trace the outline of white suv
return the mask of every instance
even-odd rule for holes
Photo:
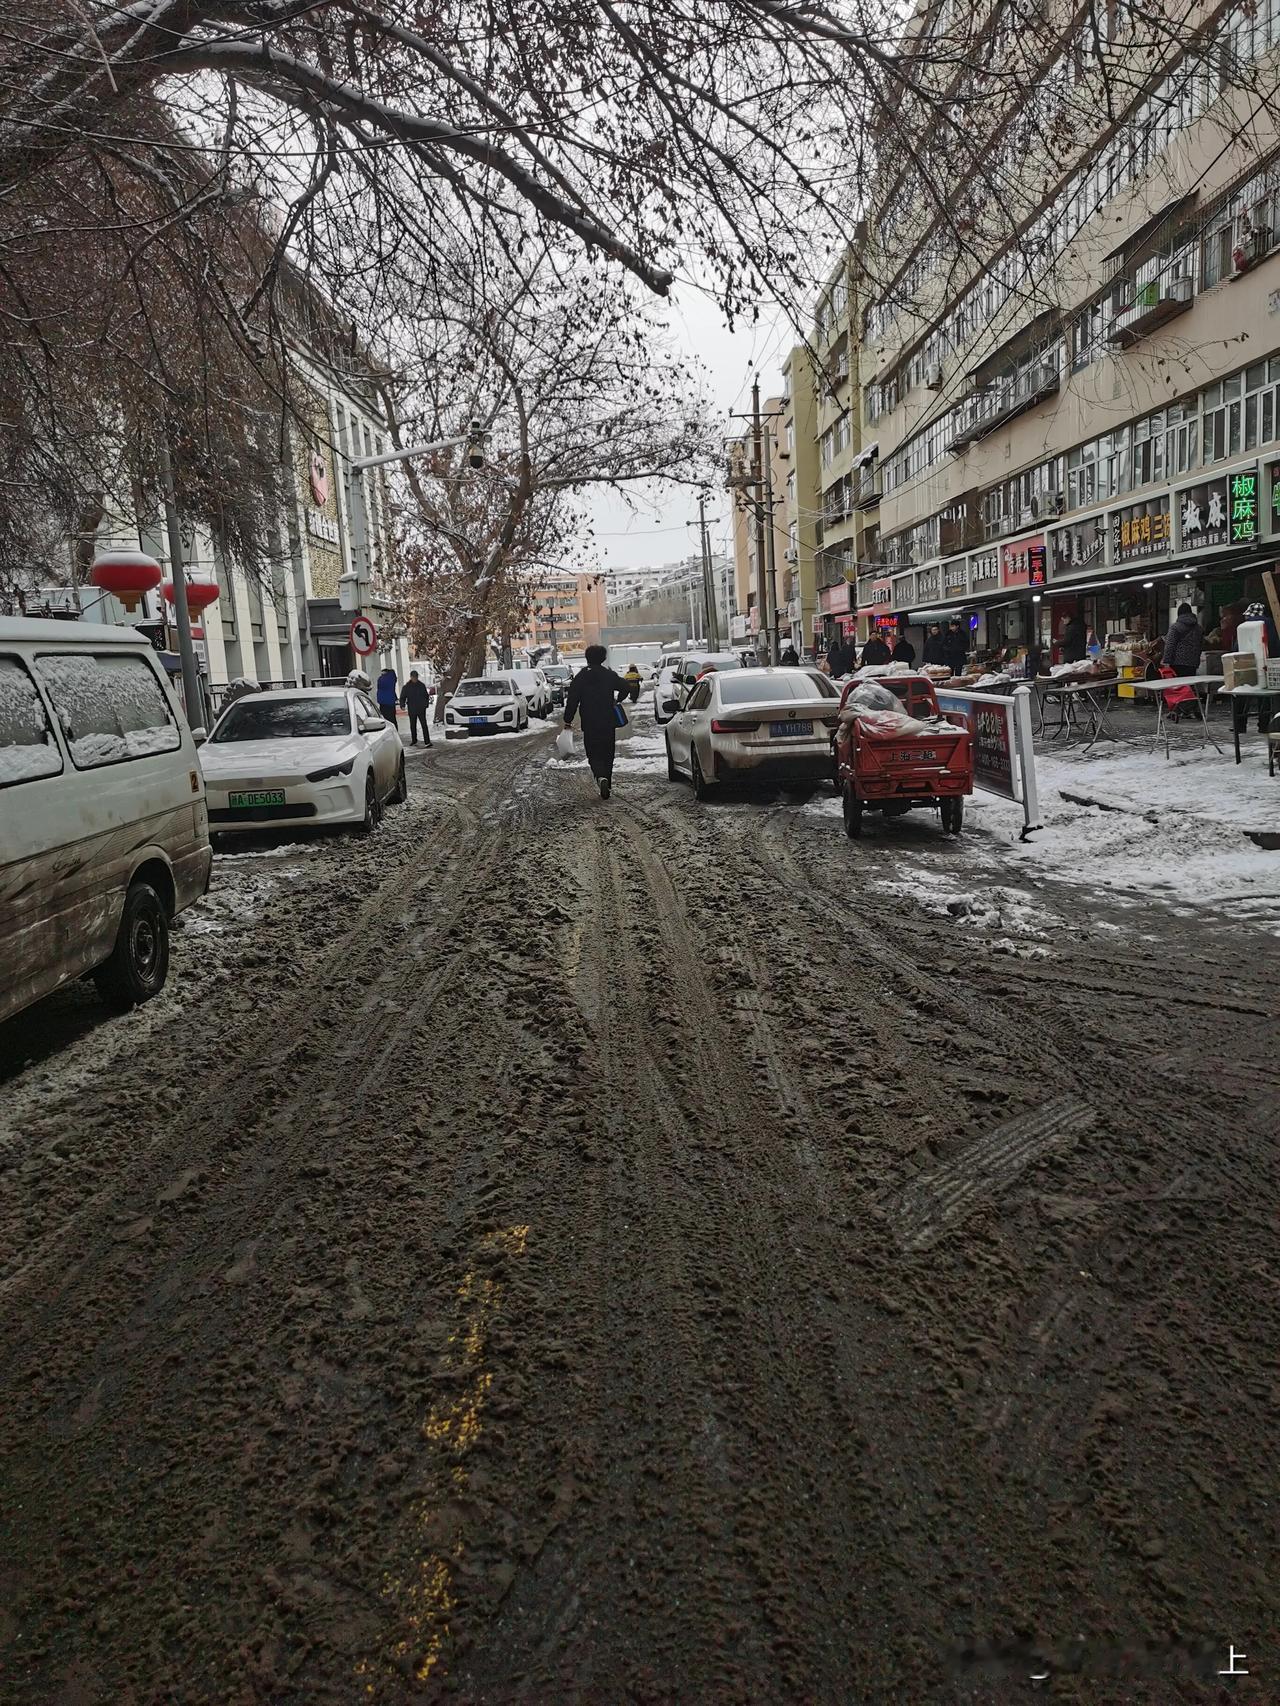
[[[454,739],[469,735],[518,731],[528,726],[528,706],[509,676],[463,679],[448,702],[445,714],[445,739]]]
[[[531,714],[540,718],[550,717],[553,707],[553,691],[549,681],[541,668],[516,668],[508,673],[517,690],[524,698]]]

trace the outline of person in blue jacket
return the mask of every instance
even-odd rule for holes
[[[394,668],[388,667],[382,670],[376,683],[376,700],[385,719],[393,728],[397,725],[397,676]]]

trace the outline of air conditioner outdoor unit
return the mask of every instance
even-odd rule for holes
[[[795,564],[798,560],[798,554],[796,550],[790,549],[784,550],[784,560],[788,563]]]
[[[943,388],[943,371],[940,364],[934,366],[926,371],[925,380],[927,388],[937,391]]]

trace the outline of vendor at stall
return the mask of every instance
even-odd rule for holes
[[[954,617],[949,623],[944,640],[942,661],[946,663],[957,677],[965,674],[968,654],[968,640],[959,619]]]

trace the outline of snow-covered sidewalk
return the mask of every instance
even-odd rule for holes
[[[1039,753],[1037,767],[1043,828],[1026,843],[1020,843],[1021,809],[990,795],[975,793],[968,818],[973,827],[1004,842],[1006,857],[1050,875],[1094,889],[1152,894],[1186,906],[1221,911],[1280,933],[1280,852],[1250,837],[1280,838],[1280,778],[1267,775],[1264,741],[1251,733],[1242,737],[1243,764],[1235,766],[1228,741],[1223,755],[1208,747],[1186,748],[1167,758],[1144,747],[1107,748],[1087,755]]]

